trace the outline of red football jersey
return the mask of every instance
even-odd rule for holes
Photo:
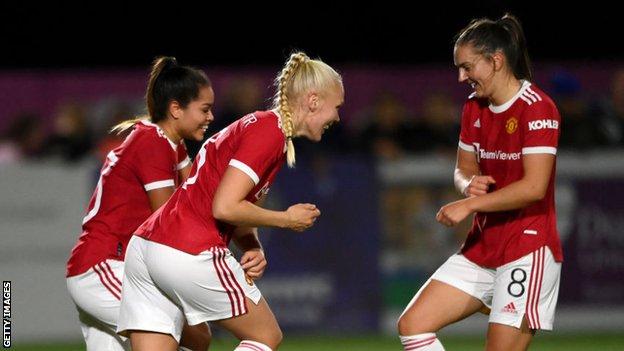
[[[82,222],[83,231],[72,251],[67,267],[67,277],[83,273],[95,264],[105,259],[123,260],[127,243],[138,226],[153,213],[146,191],[177,185],[178,171],[191,163],[182,141],[178,146],[169,140],[157,125],[146,121],[142,121],[137,124],[121,145],[109,153],[102,167],[100,177],[89,204],[87,213]]]
[[[281,129],[279,117],[272,110],[246,115],[214,135],[203,144],[195,160],[188,180],[178,188],[170,200],[150,217],[136,232],[139,236],[174,248],[195,255],[212,247],[227,247],[231,237],[234,226],[214,219],[212,215],[212,207],[213,197],[225,171],[230,166],[235,167],[247,174],[253,181],[255,185],[245,199],[253,203],[266,194],[285,160],[286,141]]]
[[[531,83],[524,81],[520,90],[511,100],[500,106],[488,105],[488,100],[470,97],[463,108],[459,148],[476,154],[481,174],[493,176],[497,183],[490,186],[490,191],[502,188],[521,179],[524,173],[522,159],[523,155],[544,153],[556,155],[560,131],[560,115],[553,101],[542,91]],[[545,245],[549,247],[556,261],[560,262],[563,258],[556,222],[554,196],[555,166],[552,172],[546,194],[542,200],[521,209],[506,211],[475,214],[472,227],[461,251],[467,258],[479,265],[494,268],[513,261],[528,254]]]

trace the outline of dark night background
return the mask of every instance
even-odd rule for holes
[[[465,1],[428,4],[419,1],[408,4],[379,3],[327,4],[316,2],[253,5],[209,2],[200,6],[175,2],[145,5],[141,7],[110,3],[97,3],[86,8],[82,5],[36,5],[32,3],[0,7],[0,25],[2,29],[2,54],[0,58],[0,68],[57,68],[70,67],[143,66],[159,54],[175,55],[190,64],[241,65],[278,65],[292,49],[301,49],[328,62],[351,64],[405,65],[450,62],[453,36],[473,18],[486,16],[495,19],[509,11],[519,17],[524,26],[532,58],[536,61],[571,60],[618,60],[624,58],[624,46],[621,42],[622,28],[617,5],[597,2],[575,4],[531,1]]]

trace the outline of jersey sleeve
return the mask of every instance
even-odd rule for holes
[[[169,141],[160,136],[144,136],[137,144],[137,148],[133,153],[131,160],[134,172],[146,191],[167,187],[171,187],[175,186],[176,168],[177,161],[174,157],[175,154]]]
[[[191,161],[185,144],[183,140],[178,146],[176,152],[177,150],[177,163],[176,170],[181,170],[191,164]]]
[[[247,174],[253,181],[256,186],[260,180],[280,156],[284,153],[285,148],[284,135],[272,119],[263,119],[253,123],[247,124],[237,149],[230,161],[229,165],[237,168]]]
[[[469,99],[464,105],[462,112],[461,123],[461,127],[459,139],[459,148],[466,151],[471,152],[475,152],[475,148],[473,143],[477,142],[476,136],[477,134],[476,128],[480,128],[480,123],[478,114],[473,102]]]
[[[522,124],[523,136],[522,154],[542,154],[544,153],[556,155],[557,151],[558,143],[560,132],[560,125],[561,119],[558,110],[551,101],[545,100],[531,104],[523,114],[523,120]]]

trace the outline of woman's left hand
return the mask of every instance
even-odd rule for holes
[[[447,227],[451,227],[456,225],[462,221],[472,213],[472,210],[468,206],[468,202],[471,198],[456,201],[448,204],[442,207],[438,212],[436,216],[436,220]]]
[[[255,280],[261,278],[267,265],[268,264],[264,254],[264,251],[260,249],[252,249],[245,252],[242,257],[240,262],[242,267],[245,272],[247,277]]]

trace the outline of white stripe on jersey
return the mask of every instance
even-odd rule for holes
[[[474,146],[464,143],[460,140],[459,143],[459,147],[463,150],[470,152],[475,152]]]
[[[531,105],[533,102],[531,100],[524,96],[524,94],[519,97],[529,105]]]
[[[98,213],[101,203],[101,199],[103,191],[103,182],[102,178],[106,175],[111,172],[111,170],[115,165],[119,159],[114,151],[110,151],[107,155],[108,163],[107,167],[102,171],[96,186],[96,197],[95,202],[93,207],[83,219],[82,223],[83,225],[91,219]]]
[[[537,147],[528,147],[522,148],[522,154],[545,154],[543,153],[556,155],[557,153],[557,148],[553,147],[543,146],[539,146]]]
[[[190,159],[187,155],[186,159],[179,163],[178,164],[176,168],[176,170],[180,170],[184,168],[189,164],[191,163]]]
[[[525,91],[522,95],[523,96],[529,99],[533,102],[537,102],[537,98],[532,95],[529,93]]]
[[[170,179],[166,180],[158,181],[150,183],[144,185],[144,187],[146,191],[150,191],[156,189],[167,187],[174,187],[175,183],[173,179]]]
[[[529,93],[536,97],[538,101],[542,101],[542,100],[541,96],[531,89],[530,86],[527,86],[527,89],[528,93]]]
[[[235,159],[231,159],[229,163],[229,165],[234,167],[242,171],[248,175],[253,181],[256,186],[259,182],[259,178],[258,176],[252,168],[242,162]]]

